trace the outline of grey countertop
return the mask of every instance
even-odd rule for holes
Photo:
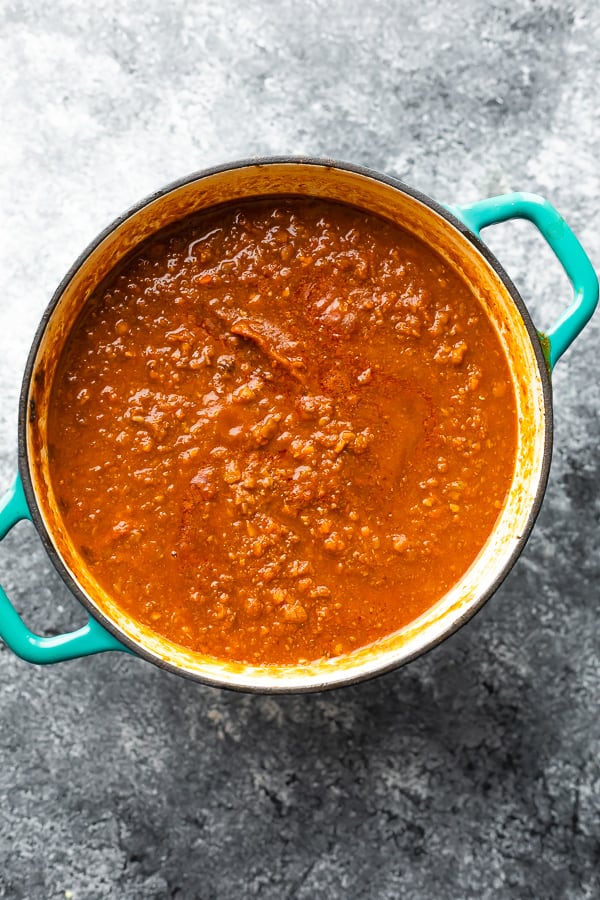
[[[162,900],[364,898],[419,900],[600,897],[599,535],[600,397],[597,369],[600,315],[596,317],[554,372],[555,450],[549,487],[536,529],[514,571],[486,608],[448,642],[406,668],[369,683],[327,694],[284,697],[239,695],[199,686],[132,658],[111,654],[41,669],[22,662],[2,646],[0,654],[0,896],[9,900]],[[58,282],[75,257],[108,221],[154,188],[191,171],[244,156],[287,153],[333,156],[393,174],[442,201],[465,202],[514,188],[541,192],[559,208],[600,266],[597,206],[600,195],[600,7],[597,2],[385,0],[269,0],[144,3],[7,0],[0,5],[0,256],[3,274],[0,310],[0,484],[8,486],[16,465],[16,413],[21,374],[36,325]],[[1,581],[31,626],[48,635],[83,622],[82,612],[55,573],[31,525],[21,523],[0,546]],[[488,233],[491,245],[519,286],[540,328],[552,323],[569,301],[569,287],[560,268],[531,225],[500,226]]]

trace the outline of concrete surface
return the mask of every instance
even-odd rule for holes
[[[0,896],[9,900],[158,900],[376,898],[415,900],[600,897],[599,537],[600,397],[597,369],[600,316],[555,370],[556,445],[550,486],[534,536],[508,581],[480,615],[445,645],[405,669],[357,687],[323,695],[276,698],[236,695],[196,685],[116,654],[40,669],[0,651]],[[3,277],[0,307],[0,483],[7,486],[15,468],[17,399],[23,367],[34,329],[54,288],[76,255],[111,218],[152,189],[196,168],[255,154],[306,153],[335,156],[392,173],[443,201],[467,201],[508,189],[538,190],[558,205],[599,266],[600,129],[600,6],[594,1],[392,2],[272,0],[132,3],[5,0],[0,6],[0,254]],[[1,581],[31,624],[47,635],[82,622],[81,612],[53,571],[31,526],[20,525],[0,547]],[[530,225],[506,225],[491,232],[489,241],[521,288],[540,327],[551,324],[568,301],[569,289],[556,263]]]

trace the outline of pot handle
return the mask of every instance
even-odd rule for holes
[[[90,617],[86,625],[70,633],[48,637],[39,636],[29,631],[0,585],[0,637],[14,653],[26,661],[39,664],[54,663],[111,650],[130,651],[94,619]],[[10,529],[18,522],[24,519],[31,519],[20,476],[18,474],[13,485],[0,500],[0,540],[4,538]]]
[[[574,293],[573,301],[554,325],[544,334],[540,334],[544,351],[551,369],[588,322],[596,307],[598,300],[598,279],[591,263],[580,242],[559,213],[547,200],[536,194],[517,192],[485,199],[468,205],[448,206],[449,210],[479,237],[482,228],[514,218],[525,218],[536,225],[563,267],[572,285]]]

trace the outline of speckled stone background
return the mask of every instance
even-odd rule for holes
[[[0,651],[0,896],[9,900],[162,900],[368,898],[415,900],[598,898],[600,891],[599,379],[599,315],[555,370],[556,445],[550,484],[537,528],[513,574],[481,614],[450,641],[407,668],[361,686],[322,695],[271,698],[206,689],[115,653],[40,670]],[[254,154],[304,153],[340,157],[396,175],[442,201],[468,201],[511,189],[538,190],[558,206],[600,266],[600,7],[596,1],[300,0],[95,2],[3,0],[0,6],[0,424],[0,483],[8,486],[15,468],[17,399],[24,362],[37,323],[58,281],[84,246],[117,214],[151,190],[191,170]],[[47,635],[82,623],[82,613],[54,572],[31,525],[21,523],[0,546],[1,580],[30,624]],[[504,225],[489,232],[490,243],[521,288],[540,328],[552,323],[569,300],[569,288],[560,268],[531,225]]]

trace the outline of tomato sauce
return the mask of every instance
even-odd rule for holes
[[[189,218],[145,243],[93,295],[70,335],[51,390],[49,448],[53,487],[67,530],[94,578],[130,616],[174,642],[214,657],[256,664],[291,664],[344,654],[400,629],[437,602],[473,562],[493,528],[513,477],[517,426],[514,391],[504,353],[494,329],[471,290],[438,254],[398,226],[347,205],[304,198],[280,197],[218,208]]]

